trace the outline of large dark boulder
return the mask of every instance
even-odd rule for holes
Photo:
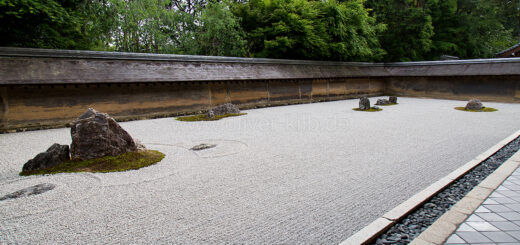
[[[477,99],[471,99],[467,104],[465,107],[466,110],[480,110],[484,108],[482,103]]]
[[[46,152],[40,153],[34,158],[25,163],[22,169],[23,172],[38,170],[45,169],[53,167],[70,159],[69,149],[68,145],[53,144],[50,148],[48,148]]]
[[[361,97],[359,101],[359,109],[362,110],[369,110],[370,108],[370,102],[368,98],[366,97]]]
[[[88,110],[72,123],[71,130],[72,141],[71,148],[71,159],[86,160],[98,158],[106,156],[116,156],[128,152],[137,151],[139,146],[129,134],[111,117],[104,113],[98,112],[90,107]]]
[[[237,106],[230,103],[226,103],[215,107],[209,110],[207,114],[208,117],[211,118],[215,116],[230,114],[237,114],[241,112]]]

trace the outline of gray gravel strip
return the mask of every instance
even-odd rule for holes
[[[53,143],[70,144],[69,129],[44,130],[0,135],[0,197],[40,183],[54,184],[55,188],[42,194],[0,201],[0,243],[76,243],[81,240],[96,244],[121,243],[339,243],[413,195],[472,159],[518,129],[520,116],[520,104],[484,103],[500,110],[492,113],[472,113],[453,110],[454,106],[465,106],[463,101],[399,98],[399,105],[387,107],[382,111],[373,113],[353,111],[359,100],[351,100],[250,110],[248,115],[209,122],[182,122],[169,118],[121,123],[124,128],[150,148],[161,151],[167,155],[161,163],[135,171],[101,174],[60,174],[48,176],[22,177],[17,175],[25,162],[46,149]],[[207,150],[191,151],[192,147],[203,143],[218,145]]]

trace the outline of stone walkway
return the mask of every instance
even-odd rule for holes
[[[449,237],[445,244],[520,244],[520,168],[518,168],[510,177],[503,182],[501,186],[494,191],[481,206],[460,225],[454,234]]]

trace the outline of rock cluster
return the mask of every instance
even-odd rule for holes
[[[392,104],[389,100],[385,99],[378,99],[375,105],[387,105]]]
[[[397,97],[393,96],[390,96],[389,99],[378,99],[375,105],[384,105],[397,104]]]
[[[104,113],[97,112],[96,110],[90,108],[72,123],[71,129],[72,143],[69,152],[69,145],[64,145],[54,144],[45,152],[38,154],[35,158],[28,161],[23,167],[23,172],[49,168],[71,159],[78,160],[88,160],[108,156],[116,156],[128,152],[141,150],[145,150],[144,146],[134,139],[111,117]]]
[[[72,144],[71,145],[71,159],[88,160],[108,156],[116,156],[128,152],[137,151],[137,145],[134,140],[113,118],[108,116],[107,114],[98,112],[91,108],[90,108],[77,119],[74,121],[71,127]]]
[[[465,107],[466,110],[480,110],[484,108],[484,107],[480,100],[476,99],[471,99],[467,104]]]
[[[359,109],[362,110],[369,110],[370,108],[370,102],[368,98],[366,97],[361,97],[359,101]]]
[[[22,170],[23,172],[30,171],[39,170],[53,167],[61,163],[70,159],[69,152],[69,146],[67,145],[54,144],[48,148],[46,152],[40,153],[34,158],[25,163]]]
[[[239,108],[235,105],[230,103],[227,103],[216,106],[208,111],[207,116],[208,118],[212,118],[216,116],[230,114],[236,114],[240,113],[240,112]]]

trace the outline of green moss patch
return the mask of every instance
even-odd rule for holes
[[[354,108],[352,109],[356,111],[369,112],[376,112],[384,110],[380,108],[372,108],[374,107],[370,108],[369,110],[362,110],[358,108]]]
[[[390,103],[392,104],[388,104],[378,105],[379,106],[389,106],[398,105],[398,103]]]
[[[21,176],[47,174],[65,173],[78,172],[114,172],[132,170],[152,165],[162,160],[165,155],[159,151],[151,150],[144,150],[146,151],[130,152],[117,156],[109,156],[96,159],[80,161],[78,160],[70,160],[48,169],[23,172],[20,173]]]
[[[228,117],[233,117],[238,116],[245,115],[248,113],[231,113],[233,114],[217,115],[212,118],[207,117],[207,115],[205,114],[193,115],[191,116],[177,117],[176,120],[181,121],[213,121],[222,119]]]
[[[492,112],[497,111],[499,110],[494,108],[488,107],[484,107],[483,109],[479,110],[466,110],[465,107],[455,107],[456,110],[472,112]]]

